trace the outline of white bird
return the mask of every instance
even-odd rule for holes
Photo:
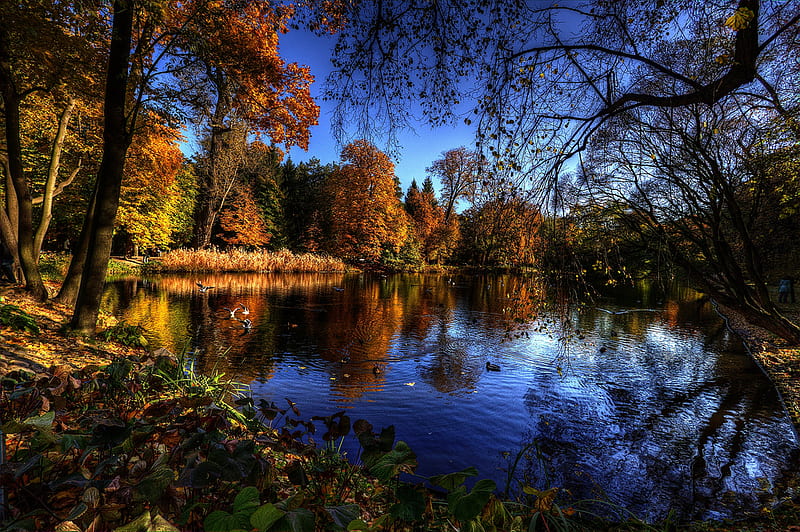
[[[210,289],[214,288],[214,286],[209,286],[205,285],[201,282],[197,281],[196,284],[199,288],[199,292],[204,293]]]
[[[249,319],[243,319],[245,320],[240,320],[242,323],[242,325],[245,330],[249,330],[252,329],[253,325],[251,320]]]
[[[237,309],[241,309],[241,313],[244,315],[249,315],[250,312],[249,307],[240,303]]]
[[[228,311],[230,315],[229,318],[231,319],[235,319],[236,317],[236,313],[239,309],[238,307],[231,309],[227,307],[223,307],[224,310]]]

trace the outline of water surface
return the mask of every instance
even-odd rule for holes
[[[105,303],[130,323],[142,323],[156,343],[176,352],[187,350],[200,371],[218,370],[249,384],[254,396],[286,406],[286,398],[296,403],[304,419],[344,410],[354,419],[365,418],[377,428],[394,424],[398,440],[406,441],[419,456],[418,474],[427,476],[476,467],[482,476],[518,492],[521,483],[541,489],[556,486],[568,489],[578,499],[599,498],[627,508],[646,519],[662,519],[671,507],[683,518],[729,517],[773,503],[792,491],[798,477],[798,441],[775,389],[708,304],[689,290],[676,290],[666,297],[644,288],[601,301],[570,316],[574,326],[568,334],[546,313],[537,320],[509,327],[509,316],[529,314],[523,295],[535,289],[531,282],[514,276],[484,276],[316,274],[174,276],[120,281],[109,286]],[[224,309],[246,305],[254,328],[248,331]],[[358,445],[350,438],[343,447],[354,457]],[[199,294],[197,279],[216,288]],[[487,361],[500,367],[500,371],[487,371]]]

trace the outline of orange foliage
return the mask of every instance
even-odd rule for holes
[[[182,165],[183,156],[177,144],[181,137],[179,132],[169,127],[151,122],[140,135],[136,135],[128,152],[117,217],[117,226],[125,229],[135,243],[143,247],[156,247],[169,245],[173,227],[174,213],[180,208],[183,201],[176,179]]]
[[[309,68],[293,63],[284,63],[278,52],[279,33],[285,33],[293,10],[287,7],[276,7],[270,2],[211,2],[207,0],[173,1],[171,9],[167,11],[168,25],[183,30],[174,38],[180,40],[179,47],[194,50],[213,68],[223,71],[235,88],[233,106],[238,118],[245,120],[259,133],[266,133],[272,142],[289,146],[295,144],[307,150],[309,138],[309,126],[317,124],[319,109],[310,95],[310,84],[314,81]]]
[[[406,199],[406,208],[413,222],[415,235],[421,246],[425,262],[439,262],[449,257],[458,239],[458,231],[457,218],[452,218],[449,223],[445,223],[445,210],[438,205],[432,190],[419,190],[414,182],[408,192]]]
[[[520,199],[512,198],[498,199],[487,200],[481,207],[474,207],[464,213],[464,238],[473,260],[479,264],[497,264],[521,266],[534,264],[540,244],[539,228],[543,220],[537,206]]]
[[[230,201],[224,206],[219,215],[218,224],[222,231],[215,235],[225,242],[232,245],[262,246],[268,243],[271,237],[267,230],[261,211],[253,198],[251,191],[245,188],[240,188],[233,195]]]
[[[394,166],[389,157],[364,139],[348,144],[342,151],[342,165],[333,172],[328,183],[328,192],[331,208],[331,253],[350,259],[379,260],[384,249],[398,252],[408,237],[409,222],[396,192]]]

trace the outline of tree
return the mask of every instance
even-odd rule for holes
[[[262,211],[257,204],[248,188],[240,186],[234,193],[231,199],[220,213],[218,224],[219,229],[215,236],[222,240],[225,244],[256,247],[260,247],[269,243],[271,236],[265,224]]]
[[[282,167],[281,186],[284,199],[283,211],[288,243],[291,250],[315,252],[321,249],[323,236],[329,233],[324,205],[327,201],[325,194],[325,186],[336,167],[332,164],[322,165],[318,159],[313,158],[309,161],[295,166],[290,159]]]
[[[712,109],[699,106],[688,106],[680,110],[668,109],[639,110],[609,122],[609,129],[593,148],[593,160],[585,177],[588,202],[615,205],[625,214],[619,218],[629,233],[638,235],[642,242],[658,242],[668,251],[670,260],[682,268],[692,280],[717,300],[738,310],[751,321],[795,343],[800,343],[800,327],[781,314],[772,301],[767,286],[763,248],[756,237],[769,202],[764,201],[774,183],[765,173],[767,154],[791,139],[767,135],[769,125],[756,122],[737,105],[719,105]]]
[[[800,22],[800,5],[792,1],[741,0],[737,3],[648,0],[613,2],[598,0],[544,4],[536,2],[499,2],[483,0],[416,3],[405,0],[391,0],[378,3],[353,5],[346,15],[348,23],[338,34],[327,95],[340,102],[333,124],[344,130],[355,124],[360,136],[368,136],[368,129],[402,128],[413,124],[413,104],[421,106],[429,124],[449,123],[462,116],[466,124],[476,123],[483,153],[529,174],[536,188],[553,192],[561,165],[586,148],[588,140],[608,119],[641,107],[675,108],[697,104],[709,105],[755,93],[761,108],[797,132],[797,104],[792,98],[798,67],[784,58],[792,57]],[[691,59],[677,68],[672,57],[676,52]]]
[[[5,209],[0,217],[0,231],[22,269],[27,288],[37,299],[45,300],[48,296],[38,269],[38,253],[50,220],[53,196],[74,178],[74,174],[59,185],[57,181],[66,131],[75,105],[74,92],[81,91],[88,98],[92,92],[86,81],[91,82],[99,56],[93,48],[96,43],[96,24],[81,12],[61,3],[9,2],[0,6],[0,16],[4,21],[0,30],[0,85],[6,153],[4,160],[5,180]],[[42,215],[38,230],[34,230],[34,201],[24,162],[24,119],[23,104],[35,94],[42,94],[51,98],[51,102],[60,107],[57,132],[52,139],[46,181],[41,199]]]
[[[207,133],[205,172],[200,173],[200,200],[196,214],[196,233],[194,245],[199,248],[209,245],[216,216],[223,207],[240,165],[248,135],[267,136],[274,143],[307,147],[310,126],[316,124],[319,111],[310,94],[310,84],[313,80],[307,67],[284,63],[278,53],[278,34],[286,31],[291,9],[278,7],[269,2],[242,3],[239,9],[210,3],[208,17],[188,21],[178,39],[182,47],[195,53],[175,58],[180,71],[177,88],[169,93],[189,108],[196,126]]]
[[[181,137],[180,132],[153,122],[135,137],[128,153],[129,164],[125,168],[116,227],[129,238],[134,246],[140,249],[152,249],[165,248],[172,244],[173,233],[178,229],[176,221],[180,216],[179,212],[191,205],[191,198],[183,195],[186,191],[181,185],[179,178],[183,165],[183,156],[177,144]]]
[[[461,225],[461,254],[466,261],[482,266],[530,266],[536,263],[539,246],[538,230],[541,223],[541,217],[538,207],[519,198],[502,196],[494,197],[472,207],[463,213]]]
[[[479,154],[464,147],[460,147],[443,152],[441,159],[436,160],[427,170],[428,173],[438,178],[442,188],[442,198],[444,205],[444,220],[447,224],[451,219],[458,201],[463,198],[469,198],[475,191],[485,173],[485,165],[481,160]]]
[[[169,119],[175,77],[197,63],[196,58],[226,76],[229,85],[240,89],[236,94],[236,107],[258,124],[258,129],[277,143],[307,142],[308,126],[316,120],[316,107],[310,97],[304,70],[296,66],[285,66],[277,55],[277,33],[284,30],[289,12],[264,3],[220,3],[207,0],[160,4],[145,3],[134,0],[116,0],[110,19],[96,17],[101,23],[110,20],[111,41],[107,49],[108,67],[105,71],[104,128],[103,156],[81,237],[59,296],[65,302],[76,301],[71,327],[79,332],[90,333],[94,331],[110,251],[127,149],[141,124],[140,119],[143,109]]]
[[[341,95],[337,126],[341,127],[360,112],[374,118],[378,126],[409,124],[412,116],[401,103],[419,101],[429,123],[453,122],[457,118],[477,125],[477,144],[491,166],[495,183],[523,188],[557,221],[565,208],[560,185],[566,163],[580,164],[588,146],[630,116],[643,121],[648,110],[713,110],[729,104],[745,107],[751,120],[771,121],[773,128],[798,138],[798,101],[793,97],[800,70],[790,58],[795,56],[800,25],[800,4],[789,1],[740,0],[736,3],[647,0],[612,2],[597,0],[546,5],[530,2],[511,3],[476,0],[464,3],[442,2],[419,5],[403,0],[391,0],[348,12],[348,26],[339,34],[333,72],[329,82],[329,96]],[[655,204],[671,187],[657,187],[646,191]],[[646,157],[629,157],[643,174],[649,171]],[[739,212],[729,212],[732,224],[747,224]]]
[[[414,179],[406,195],[405,207],[413,223],[414,234],[420,245],[424,261],[428,263],[434,262],[438,263],[448,259],[454,249],[458,234],[457,218],[453,217],[449,224],[445,222],[445,212],[438,204],[430,177],[427,177],[423,183],[423,187],[420,191]]]
[[[226,128],[218,127],[213,129],[206,141],[207,151],[198,159],[196,167],[199,185],[199,199],[195,211],[195,231],[192,245],[199,249],[210,245],[217,217],[226,204],[230,195],[238,181],[246,162],[248,126],[241,121],[231,120]]]
[[[386,154],[380,151],[367,141],[359,140],[345,146],[342,151],[341,164],[331,175],[326,189],[330,204],[331,237],[328,251],[350,260],[379,261],[384,251],[398,253],[408,237],[408,221],[401,203],[396,194],[396,178],[394,174],[394,165]]]

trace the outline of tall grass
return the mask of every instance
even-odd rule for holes
[[[347,271],[347,266],[340,260],[331,256],[308,253],[296,254],[287,250],[250,252],[241,250],[223,252],[216,250],[188,250],[181,249],[171,251],[147,264],[148,271],[159,272],[331,272],[340,272]]]

